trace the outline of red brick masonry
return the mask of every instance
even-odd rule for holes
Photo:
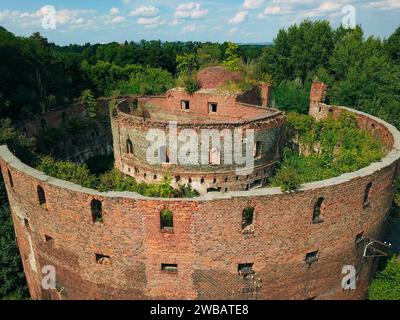
[[[384,219],[391,206],[394,193],[393,183],[400,154],[400,133],[392,126],[377,118],[348,109],[356,113],[361,125],[384,139],[389,151],[388,155],[381,161],[358,171],[327,180],[306,184],[296,193],[283,193],[277,188],[267,188],[221,194],[210,194],[194,199],[154,199],[127,192],[101,193],[49,177],[23,164],[10,153],[6,146],[0,147],[0,163],[7,190],[18,243],[32,299],[280,299],[358,299],[363,297],[374,268],[373,261],[361,258],[362,254],[355,244],[356,235],[364,231],[364,236],[379,239]],[[357,290],[346,293],[341,287],[343,265],[355,265],[358,273]],[[42,290],[41,285],[42,276],[41,268],[46,265],[56,266],[57,290]],[[252,233],[244,234],[241,229],[242,210],[249,206],[256,207]],[[173,233],[160,231],[160,211],[168,207],[174,214]],[[91,211],[91,199],[102,200],[103,223],[93,223]],[[312,224],[313,207],[319,197],[325,198],[321,208],[323,223]],[[246,278],[238,274],[238,264],[253,263],[254,278]],[[318,261],[309,266],[305,262],[306,253],[318,250]],[[335,116],[345,108],[317,104],[323,113],[330,109]],[[177,264],[177,272],[173,273],[162,271],[161,264]],[[110,256],[109,263],[102,264],[96,263],[96,254]],[[368,206],[364,206],[365,187],[372,182]],[[39,204],[38,185],[45,191],[45,203]]]
[[[380,239],[384,219],[390,209],[394,194],[394,182],[400,156],[400,133],[391,125],[375,117],[350,109],[322,104],[326,89],[312,88],[310,114],[318,119],[331,115],[336,117],[344,110],[356,113],[360,125],[384,140],[389,152],[384,159],[358,171],[330,179],[306,184],[297,192],[283,194],[279,188],[268,188],[222,193],[210,193],[194,199],[166,199],[148,198],[131,192],[116,192],[102,193],[50,177],[22,163],[4,146],[0,146],[0,167],[6,186],[19,248],[32,299],[362,299],[376,266],[376,261],[363,258],[363,247],[354,242],[361,232],[365,238]],[[341,286],[344,265],[355,265],[357,272],[357,290],[345,292]],[[57,288],[53,290],[42,290],[42,266],[51,265],[56,269]],[[164,208],[173,211],[174,230],[160,230],[160,213]],[[254,220],[249,232],[242,232],[242,210],[254,206]],[[103,223],[93,221],[91,206],[92,199],[102,201]],[[322,222],[314,224],[312,220],[314,206],[319,198],[324,198],[321,208]],[[253,264],[254,274],[246,277],[238,273],[238,264]],[[317,261],[309,266],[305,260],[307,253],[318,251]],[[177,265],[177,270],[162,270],[162,264]],[[371,182],[372,186],[368,195],[368,205],[365,205],[365,195]]]

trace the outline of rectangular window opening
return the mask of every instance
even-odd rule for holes
[[[217,103],[209,103],[209,112],[212,113],[217,113],[218,106]]]
[[[182,100],[181,103],[181,109],[184,110],[189,110],[190,108],[190,102],[187,100]]]
[[[258,141],[254,144],[253,153],[254,159],[260,159],[262,155],[262,143],[259,141]]]
[[[245,276],[254,273],[253,268],[253,263],[240,263],[242,264],[238,264],[238,274],[241,275]]]
[[[220,192],[221,192],[221,187],[217,188],[207,188],[207,193]]]
[[[178,268],[177,264],[161,264],[161,271],[168,273],[176,273],[178,272]]]

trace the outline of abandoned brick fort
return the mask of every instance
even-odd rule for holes
[[[202,89],[190,95],[180,88],[169,90],[164,96],[123,97],[118,100],[114,109],[109,111],[109,99],[99,99],[99,108],[111,121],[95,130],[90,128],[78,141],[63,141],[51,147],[65,159],[82,162],[96,155],[114,153],[116,168],[140,182],[157,182],[167,175],[173,175],[172,185],[189,184],[201,195],[190,199],[150,198],[131,192],[99,192],[48,176],[24,164],[4,146],[0,146],[0,165],[5,182],[20,253],[31,296],[35,299],[362,299],[378,261],[362,256],[366,245],[372,239],[382,239],[383,224],[392,204],[395,178],[400,156],[400,133],[391,125],[375,117],[347,108],[323,104],[327,87],[321,82],[312,83],[309,114],[317,119],[336,117],[344,110],[354,113],[360,126],[383,140],[388,150],[387,155],[380,161],[360,170],[322,181],[304,184],[297,192],[283,193],[280,188],[264,187],[281,157],[284,143],[285,116],[281,111],[269,107],[271,88],[267,85],[259,85],[245,92],[235,94],[218,91],[220,85],[240,76],[218,67],[210,67],[197,74]],[[169,121],[176,121],[176,132],[187,129],[254,129],[254,171],[247,175],[237,175],[234,165],[226,164],[220,151],[211,149],[209,163],[196,166],[169,163],[170,151],[167,147],[159,149],[164,161],[160,164],[149,164],[146,160],[146,150],[150,143],[145,137],[149,129],[167,130]],[[28,137],[33,136],[46,126],[59,127],[67,120],[85,114],[85,106],[78,103],[66,108],[55,109],[33,121],[21,124],[20,129]],[[357,273],[356,290],[342,289],[342,268],[347,265],[355,266]],[[42,288],[42,268],[49,265],[56,268],[56,288],[48,291]],[[173,213],[173,224],[164,228],[159,213],[166,209]],[[243,222],[244,208],[254,208],[251,221]],[[138,115],[136,104],[149,106],[145,115]],[[321,214],[318,222],[312,219],[316,205]],[[101,215],[102,219],[95,219],[95,215]]]

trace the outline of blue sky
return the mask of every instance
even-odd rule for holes
[[[28,35],[38,31],[56,44],[83,43],[87,42],[96,43],[117,42],[146,39],[176,40],[212,41],[217,42],[229,41],[240,42],[271,42],[279,29],[301,21],[306,18],[313,19],[327,19],[336,27],[341,23],[348,10],[342,14],[342,8],[354,10],[356,23],[361,24],[367,35],[387,37],[400,25],[400,0],[196,0],[192,1],[178,0],[100,0],[72,0],[68,1],[56,0],[20,0],[16,1],[2,0],[0,4],[0,25],[18,35]],[[55,10],[55,29],[43,28],[43,19],[53,12],[44,6],[52,6]]]

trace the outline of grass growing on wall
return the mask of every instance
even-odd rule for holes
[[[370,133],[365,130],[358,128],[356,119],[354,115],[346,112],[343,112],[338,119],[328,118],[317,123],[312,117],[295,113],[288,114],[288,139],[296,141],[299,146],[299,151],[287,147],[284,152],[283,160],[279,169],[271,180],[272,186],[276,186],[281,187],[284,192],[298,189],[304,183],[322,180],[338,176],[344,173],[355,171],[365,167],[374,162],[378,161],[384,157],[386,153],[385,146],[381,140],[373,137]]]
[[[37,169],[50,176],[75,183],[84,187],[91,188],[102,192],[113,191],[127,191],[136,192],[142,195],[152,197],[179,198],[189,198],[197,196],[197,192],[187,185],[183,185],[178,189],[174,189],[171,185],[172,178],[168,177],[164,177],[160,183],[137,183],[134,178],[123,174],[119,170],[114,168],[104,173],[96,174],[91,173],[87,164],[79,164],[69,161],[59,161],[49,156],[43,156]]]

